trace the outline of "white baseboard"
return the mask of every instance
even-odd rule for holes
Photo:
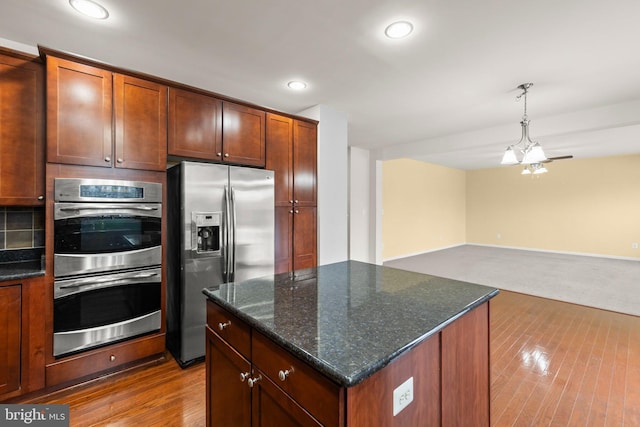
[[[580,256],[603,258],[623,260],[636,261],[640,261],[640,257],[631,257],[617,256],[601,254],[585,253],[579,252],[561,251],[540,249],[524,247],[519,247],[500,245],[483,244],[473,243],[467,243],[464,245],[474,246],[478,246],[509,249],[528,251],[560,254]]]
[[[549,250],[525,247],[520,247],[501,245],[484,244],[474,243],[463,243],[412,253],[406,254],[394,257],[383,259],[383,263],[386,262],[410,257],[429,253],[452,248],[468,245],[471,246],[479,246],[529,251],[560,254],[580,256],[603,258],[623,260],[634,261],[640,261],[640,257],[628,257],[599,254],[563,251]]]

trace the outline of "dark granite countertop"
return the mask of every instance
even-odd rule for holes
[[[357,384],[385,366],[394,359],[480,304],[498,294],[495,288],[354,261],[347,261],[304,270],[206,288],[202,291],[210,299],[223,307],[342,386],[348,387]]]
[[[44,263],[43,259],[44,255],[44,248],[34,248],[32,249],[6,250],[0,251],[0,281],[16,280],[26,278],[45,275]]]
[[[37,260],[38,261],[20,261],[9,263],[0,263],[0,281],[4,281],[15,280],[39,276],[41,276],[45,274],[41,261]]]

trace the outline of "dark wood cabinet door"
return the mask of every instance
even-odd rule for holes
[[[164,171],[166,167],[167,145],[167,96],[168,88],[163,85],[124,75],[116,74],[114,80],[115,144],[115,166],[124,168],[135,169]]]
[[[317,263],[317,232],[316,207],[294,207],[293,232],[293,269],[296,270],[315,267]]]
[[[246,381],[241,381],[241,374],[251,373],[251,364],[207,327],[206,332],[207,337],[206,348],[206,400],[207,404],[206,425],[212,427],[224,427],[228,426],[251,427],[251,389]]]
[[[0,288],[0,324],[0,396],[20,388],[20,367],[21,305],[21,285],[13,285]]]
[[[254,375],[259,375],[263,378],[253,387],[252,402],[252,427],[290,427],[323,426],[292,399],[288,396],[267,378],[264,373],[257,371]]]
[[[168,151],[169,155],[189,157],[210,160],[219,160],[217,153],[222,151],[222,101],[213,97],[178,89],[170,88],[169,92]]]
[[[44,168],[44,80],[43,65],[25,58],[15,57],[0,53],[0,205],[43,205],[45,191]]]
[[[101,69],[50,56],[46,59],[47,77],[47,162],[109,167],[112,167],[112,73]]]
[[[275,274],[284,272],[291,271],[293,266],[293,242],[292,238],[293,226],[293,208],[290,206],[275,206],[275,242],[274,265]]]
[[[266,139],[266,169],[273,170],[275,174],[274,180],[275,186],[275,206],[291,206],[293,202],[293,153],[292,149],[293,141],[293,119],[271,113],[267,113],[266,118],[267,122],[266,127],[267,134]]]
[[[294,200],[298,206],[317,206],[317,200],[316,182],[317,178],[317,126],[309,123],[295,120],[294,125],[293,166],[293,185],[294,190],[293,194]]]
[[[265,112],[260,110],[228,102],[223,102],[223,121],[222,126],[223,138],[222,136],[223,149],[221,152],[221,160],[229,163],[265,167]]]

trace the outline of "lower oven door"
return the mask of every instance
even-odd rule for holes
[[[54,356],[61,356],[86,350],[161,329],[161,268],[156,268],[54,281]]]

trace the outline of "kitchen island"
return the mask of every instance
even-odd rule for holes
[[[207,297],[207,424],[212,426],[317,425],[342,426],[376,426],[489,425],[489,300],[499,292],[494,288],[353,261],[348,261],[315,268],[207,288],[203,291]]]

